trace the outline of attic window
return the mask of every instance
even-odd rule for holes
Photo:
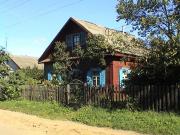
[[[80,45],[80,34],[76,34],[74,35],[73,36],[73,47],[78,46],[76,45]]]

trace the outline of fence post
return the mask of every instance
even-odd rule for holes
[[[2,88],[0,86],[0,98],[1,100],[3,96],[2,95]]]
[[[83,104],[86,105],[87,103],[87,85],[88,84],[84,83],[83,88],[83,94],[84,100],[83,98],[84,102]]]
[[[71,85],[67,84],[65,96],[66,98],[66,105],[68,105],[70,100],[70,86]]]
[[[33,97],[32,93],[33,94],[32,90],[33,90],[32,86],[30,86],[30,100],[31,102],[33,98],[32,95]]]

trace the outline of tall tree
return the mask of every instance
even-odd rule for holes
[[[8,59],[9,58],[7,53],[5,51],[3,47],[0,47],[0,79],[3,78],[8,75],[9,71],[9,69],[7,65],[6,64],[6,63]]]
[[[137,30],[140,36],[144,36],[146,40],[146,44],[149,49],[149,53],[148,53],[141,58],[138,66],[133,75],[133,78],[138,80],[139,79],[149,81],[155,83],[160,83],[158,82],[165,83],[169,82],[171,83],[180,81],[180,73],[179,75],[180,69],[180,0],[119,0],[117,6],[117,10],[118,16],[117,20],[126,20],[126,24],[132,25],[133,30]]]

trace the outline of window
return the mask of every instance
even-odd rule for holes
[[[71,35],[67,35],[66,38],[66,43],[68,48],[72,47],[72,36]]]
[[[80,34],[75,34],[73,37],[73,48],[78,45],[80,45]]]
[[[98,71],[93,71],[92,80],[93,78],[93,86],[99,86],[100,84],[100,76]]]
[[[120,83],[119,83],[121,88],[125,88],[125,82],[128,80],[128,76],[131,71],[129,68],[121,68],[119,71],[119,79]]]
[[[72,49],[78,45],[84,46],[86,42],[86,33],[85,32],[82,32],[78,33],[70,34],[66,35],[66,44],[69,49]]]

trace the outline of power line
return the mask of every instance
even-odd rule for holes
[[[6,13],[12,10],[20,7],[31,1],[32,0],[23,0],[25,1],[20,1],[22,2],[18,3],[7,9],[7,8],[4,10],[0,11],[2,13]]]
[[[71,6],[75,5],[83,1],[84,0],[79,0],[74,2],[73,2],[60,7],[58,7],[54,9],[52,9],[48,11],[42,13],[37,16],[43,16],[51,13],[65,8]],[[59,10],[59,8],[60,8],[60,9]]]
[[[37,15],[30,17],[24,19],[24,21],[19,21],[15,23],[5,26],[7,28],[11,28],[18,25],[28,21],[31,21],[35,18],[45,16],[56,11],[64,9],[64,8],[72,6],[78,4],[83,1],[85,0],[79,0],[65,5],[63,6],[57,7],[53,9],[40,13]]]
[[[7,3],[9,0],[5,0],[0,3],[2,4]]]
[[[1,5],[8,4],[6,3],[10,0],[5,0],[1,2]]]

